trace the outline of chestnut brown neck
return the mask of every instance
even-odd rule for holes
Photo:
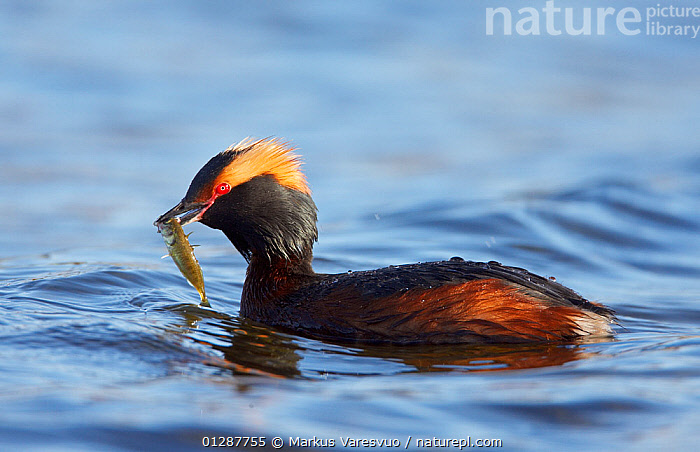
[[[311,262],[313,257],[312,248],[318,234],[316,224],[316,206],[309,194],[281,185],[272,175],[262,175],[231,188],[229,193],[221,196],[207,209],[200,220],[203,224],[222,231],[249,263],[242,296],[241,313],[245,317],[261,318],[256,314],[269,308],[273,299],[279,299],[313,277]]]
[[[289,258],[260,256],[253,254],[249,261],[241,299],[241,315],[246,317],[259,318],[265,312],[274,308],[273,304],[283,299],[288,294],[296,290],[315,275],[311,263],[313,257],[311,247],[307,247],[302,255],[294,256]]]

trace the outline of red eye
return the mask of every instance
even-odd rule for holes
[[[218,195],[223,195],[227,193],[231,190],[231,186],[227,183],[226,184],[225,182],[218,185],[215,190]]]

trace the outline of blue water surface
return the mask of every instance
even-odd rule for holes
[[[342,438],[395,440],[418,451],[432,438],[502,441],[500,450],[692,450],[700,438],[700,67],[698,40],[687,36],[627,36],[610,27],[605,35],[571,36],[533,36],[485,34],[486,1],[182,2],[3,2],[0,6],[0,212],[0,450],[204,450],[203,438],[249,436],[282,437],[286,449],[295,438],[332,439],[342,449]],[[517,346],[384,347],[342,346],[287,334],[238,317],[245,262],[221,233],[197,224],[187,227],[203,269],[212,309],[197,308],[198,296],[169,259],[152,221],[182,198],[193,175],[213,154],[246,137],[280,136],[293,141],[301,153],[319,211],[320,236],[313,265],[318,272],[340,272],[459,256],[473,260],[496,260],[548,276],[617,311],[620,321],[614,338],[576,343]],[[589,7],[653,7],[657,2],[592,2]],[[499,3],[516,13],[522,7],[545,8],[545,1],[504,1]],[[666,22],[700,25],[700,19],[676,18]],[[559,7],[582,7],[561,0]]]

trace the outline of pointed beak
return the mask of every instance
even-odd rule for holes
[[[183,200],[171,209],[159,217],[153,224],[160,230],[163,223],[173,218],[178,218],[182,227],[193,222],[199,221],[206,210],[211,204],[210,202],[188,202],[183,199]]]

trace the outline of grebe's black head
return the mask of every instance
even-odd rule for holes
[[[295,258],[310,258],[313,242],[317,239],[316,214],[317,210],[305,177],[300,169],[301,162],[288,144],[275,139],[265,139],[257,141],[246,140],[225,150],[214,157],[198,172],[181,202],[156,220],[156,225],[173,217],[180,217],[182,225],[198,221],[212,228],[222,230],[233,244],[249,262],[253,256],[269,259],[278,258],[288,260]]]

